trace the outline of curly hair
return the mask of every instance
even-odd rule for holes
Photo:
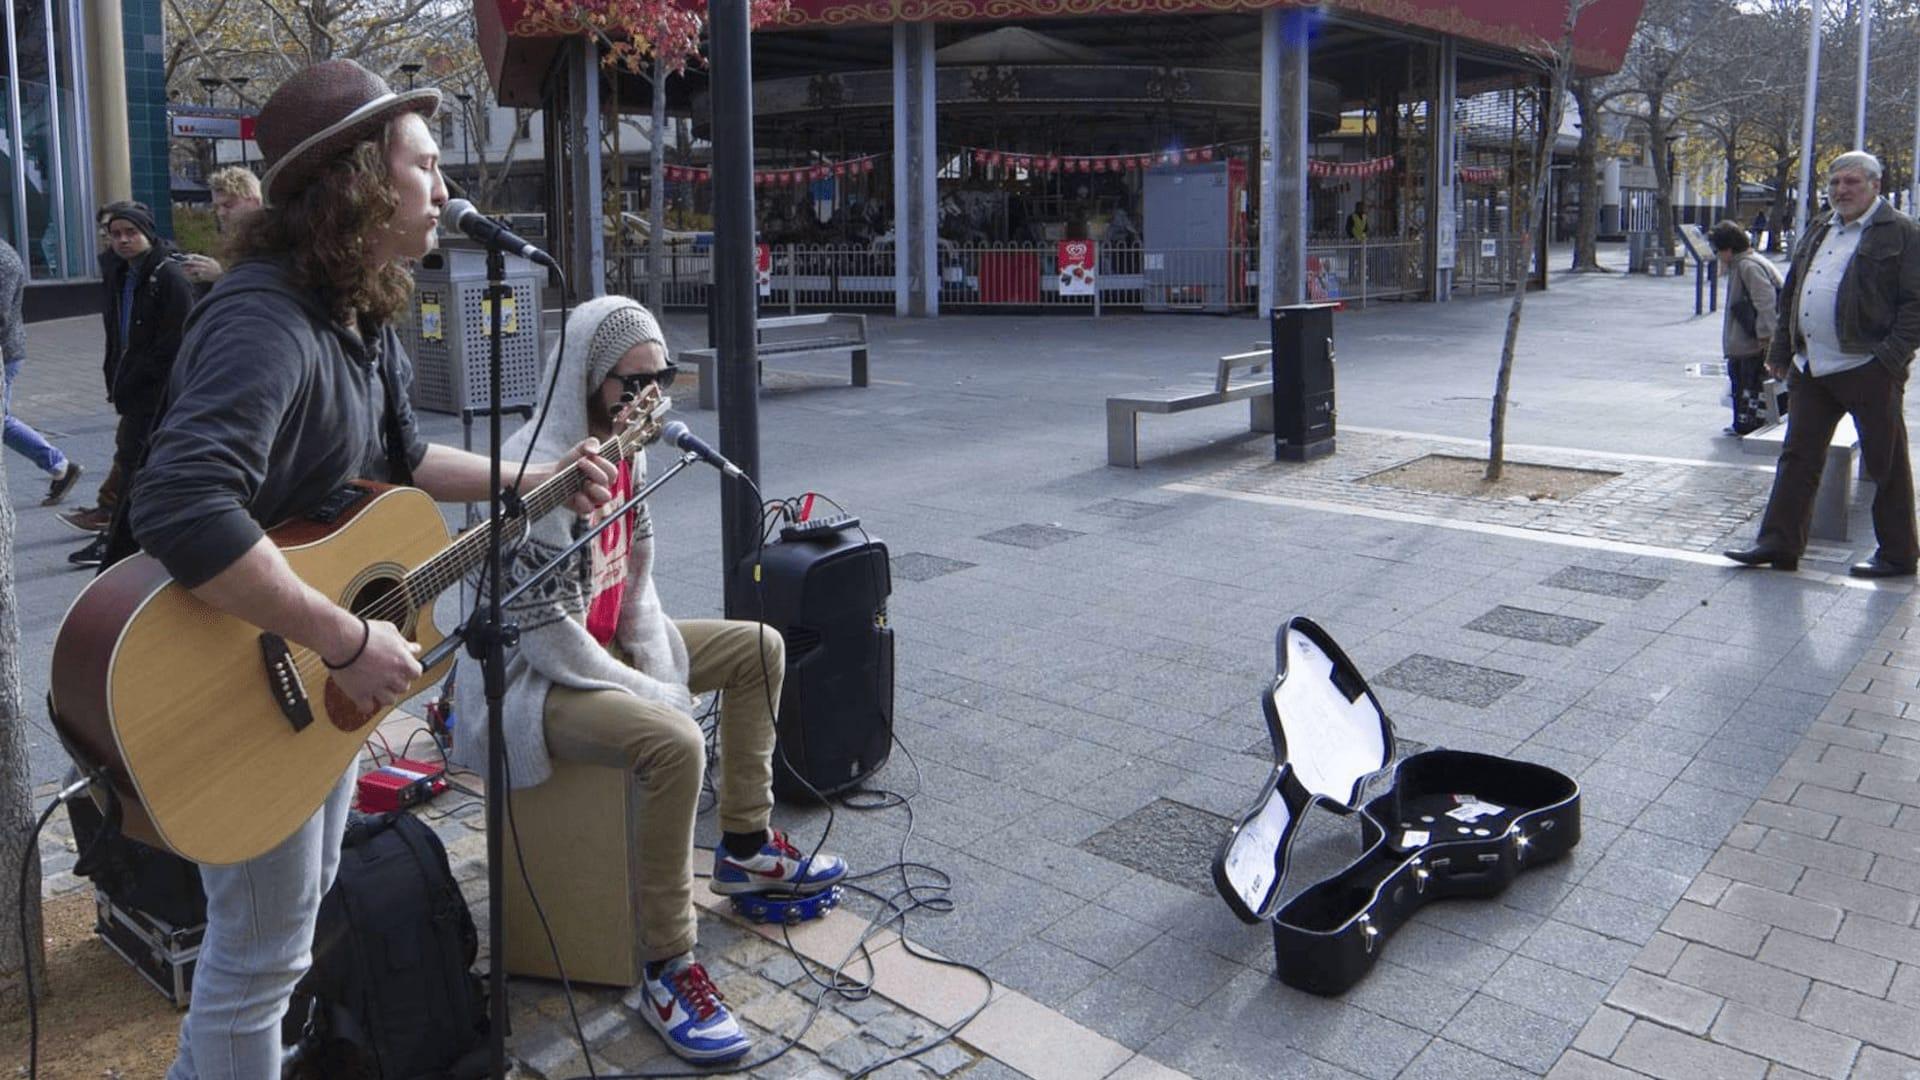
[[[288,261],[295,285],[319,292],[335,318],[344,326],[353,326],[362,318],[384,323],[404,308],[414,284],[410,272],[399,262],[373,262],[372,239],[390,224],[398,206],[387,163],[387,146],[393,128],[390,123],[377,138],[362,140],[326,164],[304,189],[247,217],[228,250],[237,258],[274,258]]]

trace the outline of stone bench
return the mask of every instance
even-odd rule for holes
[[[1212,386],[1178,387],[1109,397],[1106,402],[1108,457],[1109,466],[1138,468],[1138,420],[1141,413],[1173,414],[1239,400],[1249,401],[1249,431],[1268,432],[1274,431],[1273,384],[1269,372],[1271,351],[1264,349],[1220,357]],[[1234,382],[1235,372],[1261,377]]]
[[[1852,506],[1853,484],[1859,447],[1859,438],[1851,417],[1843,416],[1837,425],[1828,450],[1815,499],[1810,529],[1811,536],[1819,539],[1845,541],[1849,539],[1849,518]],[[1784,445],[1786,424],[1782,422],[1764,427],[1741,438],[1743,452],[1778,457]]]
[[[762,363],[772,357],[846,351],[851,354],[851,386],[863,387],[869,386],[868,343],[866,315],[851,313],[821,313],[756,319],[757,356]],[[700,409],[717,409],[717,348],[706,347],[683,350],[680,356],[695,367],[699,381],[697,398]]]

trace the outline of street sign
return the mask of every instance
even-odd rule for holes
[[[235,113],[201,112],[190,113],[174,110],[169,114],[171,136],[182,138],[239,139],[251,140],[254,136],[254,116]]]

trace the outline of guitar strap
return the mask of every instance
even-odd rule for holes
[[[413,477],[403,433],[398,419],[399,405],[395,375],[390,371],[391,357],[388,350],[384,350],[377,365],[384,401],[381,440],[388,467],[388,482],[404,486],[413,486]]]

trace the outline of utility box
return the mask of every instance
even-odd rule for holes
[[[1275,446],[1275,460],[1301,462],[1333,453],[1335,446],[1335,378],[1332,316],[1337,304],[1317,303],[1273,308],[1271,315],[1271,332]]]
[[[465,416],[485,413],[489,406],[489,337],[492,319],[485,299],[488,286],[485,251],[465,249],[443,249],[428,253],[414,273],[415,291],[397,327],[415,369],[411,397],[414,409]],[[528,407],[536,404],[542,351],[540,292],[547,273],[525,259],[507,254],[505,281],[513,291],[502,313],[502,408]]]
[[[1194,311],[1222,313],[1247,304],[1248,290],[1245,279],[1248,263],[1245,162],[1236,160],[1157,166],[1144,173],[1142,248],[1143,308],[1148,311]]]

